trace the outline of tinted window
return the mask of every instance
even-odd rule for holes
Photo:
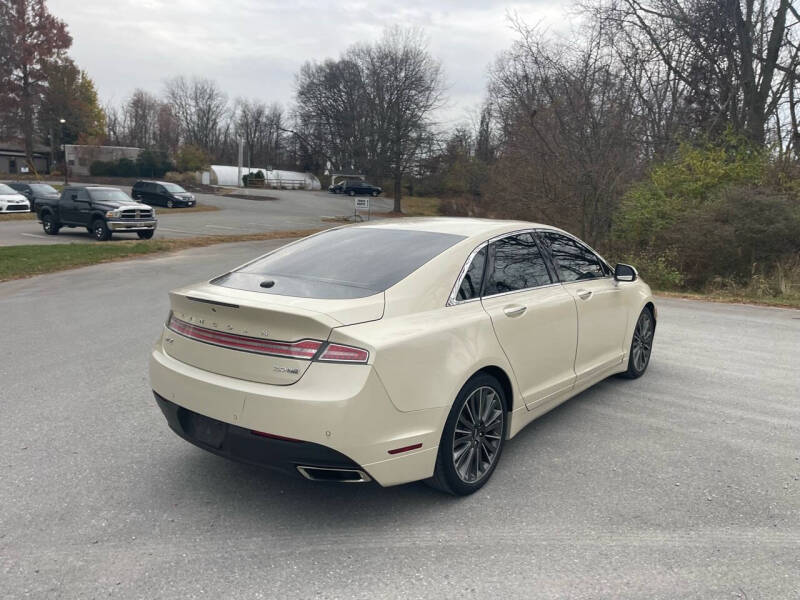
[[[92,189],[88,190],[90,198],[95,201],[129,202],[134,202],[127,194],[117,189],[112,189],[101,188],[97,189]]]
[[[467,300],[479,297],[486,259],[487,249],[485,245],[479,252],[475,254],[471,263],[461,282],[456,298],[459,301]]]
[[[163,183],[163,188],[170,192],[177,193],[185,193],[186,191],[185,189],[180,186],[176,184],[170,183],[165,183],[164,185]]]
[[[33,192],[43,194],[58,194],[57,190],[51,186],[46,184],[31,184],[30,188]]]
[[[504,238],[492,244],[494,254],[493,265],[487,279],[484,295],[490,295],[540,286],[550,284],[551,280],[544,260],[535,241],[531,235],[527,233]]]
[[[463,238],[457,235],[386,228],[355,227],[332,230],[280,249],[237,270],[214,280],[213,284],[271,294],[312,298],[356,298],[368,296],[386,290]],[[260,287],[265,280],[273,284],[268,287]]]
[[[553,232],[541,232],[541,237],[551,254],[556,264],[560,279],[565,282],[603,277],[605,273],[597,256],[586,247],[569,237]]]

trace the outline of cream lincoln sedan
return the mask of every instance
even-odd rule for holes
[[[318,481],[375,482],[387,486],[424,479],[441,490],[462,496],[485,485],[498,463],[505,442],[534,419],[615,372],[636,379],[648,366],[657,316],[650,289],[627,264],[614,267],[574,236],[553,227],[524,222],[450,218],[392,220],[328,230],[282,247],[210,281],[172,291],[170,315],[150,357],[150,378],[155,397],[173,432],[201,448],[223,456],[278,469]]]

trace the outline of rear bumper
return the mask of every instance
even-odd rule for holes
[[[172,430],[183,439],[203,449],[218,455],[235,460],[281,471],[286,474],[301,477],[301,472],[296,467],[318,467],[326,469],[361,470],[358,465],[341,453],[321,445],[308,442],[268,437],[247,429],[204,416],[169,401],[154,392],[155,399]]]
[[[113,231],[146,231],[155,230],[158,222],[154,220],[142,221],[115,221],[109,220],[107,223],[108,228]]]
[[[170,357],[159,340],[151,355],[150,364],[151,386],[157,397],[171,427],[177,434],[198,446],[214,453],[296,474],[296,467],[311,459],[311,466],[358,467],[384,487],[427,478],[432,476],[447,408],[403,412],[396,410],[372,366],[313,363],[299,381],[291,385],[270,385],[233,378],[194,367]],[[223,423],[224,434],[218,447],[192,438],[180,424],[181,408]],[[301,441],[291,442],[255,436],[251,430]],[[422,444],[419,449],[391,455],[390,450],[412,446]]]

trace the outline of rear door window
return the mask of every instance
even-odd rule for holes
[[[533,236],[529,232],[505,237],[495,242],[490,245],[491,251],[490,268],[485,285],[484,296],[492,295],[537,287],[552,283],[545,261]]]

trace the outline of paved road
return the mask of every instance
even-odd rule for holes
[[[206,194],[195,194],[199,203],[218,206],[221,210],[212,212],[182,213],[177,209],[156,208],[159,221],[156,238],[176,238],[203,235],[222,235],[250,233],[268,231],[308,229],[331,225],[322,221],[322,217],[353,215],[353,200],[348,197],[321,192],[311,192],[299,190],[269,190],[276,200],[253,200],[230,198]],[[43,232],[40,224],[34,220],[17,220],[13,221],[0,221],[0,245],[49,244],[72,242],[90,243],[94,241],[83,228],[65,228],[56,236],[47,236]],[[373,210],[384,212],[392,209],[392,198],[381,197],[370,199]],[[137,239],[134,234],[113,236],[112,240]],[[130,193],[130,188],[121,188]]]
[[[651,368],[644,378],[633,382],[612,378],[547,414],[509,443],[491,483],[472,497],[454,500],[419,484],[390,488],[318,485],[223,460],[188,445],[170,432],[149,393],[146,370],[147,353],[167,313],[167,289],[225,271],[275,244],[261,243],[199,249],[165,257],[104,265],[0,285],[0,598],[365,598],[800,598],[800,312],[663,299]]]

